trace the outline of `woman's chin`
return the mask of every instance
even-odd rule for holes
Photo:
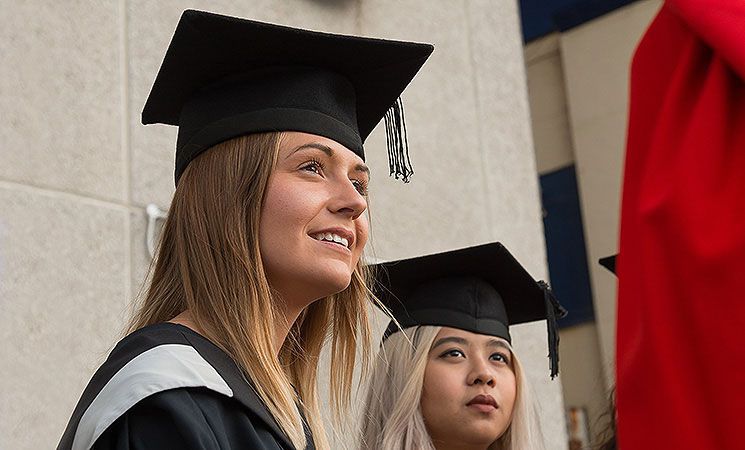
[[[294,281],[289,281],[294,285],[291,289],[299,297],[304,297],[312,303],[323,298],[336,294],[345,290],[351,284],[351,275],[348,271],[314,271],[311,273],[307,273],[294,279]]]
[[[319,283],[319,291],[323,293],[319,298],[321,298],[336,294],[343,291],[348,288],[351,282],[351,273],[345,271],[343,272],[326,274],[322,279],[323,283]]]

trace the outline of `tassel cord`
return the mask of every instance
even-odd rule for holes
[[[543,281],[538,282],[543,292],[546,311],[548,334],[548,343],[550,366],[550,376],[552,380],[558,375],[559,369],[559,356],[558,352],[559,338],[557,320],[566,316],[567,310],[563,308],[553,294],[548,284]]]
[[[394,104],[386,113],[384,117],[386,130],[386,135],[389,163],[389,174],[397,179],[401,178],[407,184],[410,180],[411,176],[414,172],[411,163],[408,150],[408,141],[402,100],[399,97]]]

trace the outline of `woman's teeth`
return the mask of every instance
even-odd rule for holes
[[[313,235],[313,238],[320,241],[325,241],[332,242],[343,245],[348,248],[349,243],[348,240],[338,235],[331,233],[320,233]]]

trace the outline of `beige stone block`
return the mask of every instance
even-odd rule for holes
[[[615,348],[617,293],[617,284],[618,280],[615,275],[599,265],[597,261],[600,257],[594,255],[602,254],[608,256],[617,252],[617,247],[608,247],[605,252],[596,250],[588,256],[592,265],[590,271],[593,293],[593,298],[597,331],[601,351],[600,362],[605,378],[606,385],[610,387],[615,385]]]
[[[559,34],[555,33],[526,44],[524,53],[528,82],[528,96],[530,103],[530,112],[538,173],[543,174],[574,164],[574,154],[571,137],[563,67],[559,50]]]
[[[403,95],[411,159],[415,173],[410,184],[404,185],[389,178],[383,126],[379,125],[366,143],[367,161],[373,172],[371,190],[372,238],[369,255],[383,259],[396,259],[478,243],[487,240],[489,235],[487,217],[485,213],[486,196],[479,144],[478,119],[473,63],[470,57],[469,28],[463,2],[381,1],[361,3],[361,24],[363,33],[387,38],[429,42],[435,45],[435,51]]]
[[[558,52],[559,45],[560,33],[557,32],[550,34],[534,40],[524,45],[524,57],[526,66],[530,66],[539,60]]]
[[[0,430],[4,448],[21,449],[54,448],[87,381],[115,343],[123,324],[123,310],[128,291],[128,216],[125,208],[108,203],[0,182],[0,339],[4,343],[0,348]]]
[[[540,175],[571,165],[574,161],[563,69],[559,48],[559,34],[553,34],[527,44],[524,51],[526,62],[527,81],[537,169]]]
[[[574,155],[570,125],[566,115],[557,115],[557,116],[540,120],[533,120],[533,135],[536,157],[537,174],[542,175],[568,166],[574,164]]]
[[[612,363],[615,353],[615,321],[616,315],[615,280],[605,274],[606,270],[596,263],[599,258],[616,253],[618,248],[618,240],[623,162],[625,152],[626,126],[627,118],[625,112],[618,112],[590,120],[574,129],[577,178],[584,224],[589,268],[594,299],[595,316],[601,345],[602,357],[609,385],[613,376]]]
[[[479,111],[478,115],[482,166],[487,194],[487,201],[484,212],[489,218],[489,239],[503,241],[536,277],[545,277],[545,254],[540,206],[540,200],[531,132],[522,44],[516,3],[503,1],[496,8],[489,2],[473,1],[468,3],[469,21]]]
[[[567,407],[586,407],[590,437],[597,437],[607,426],[610,392],[603,374],[596,324],[590,322],[562,329],[560,333],[561,344],[560,351],[561,374],[564,400]]]
[[[526,64],[527,83],[532,121],[545,120],[560,115],[567,116],[567,103],[564,82],[565,84],[561,57],[557,48],[554,52],[544,55],[540,58]]]
[[[71,192],[107,200],[122,201],[127,197],[125,177],[126,153],[122,146],[122,77],[118,2],[72,1],[4,2],[5,14],[0,32],[0,114],[3,118],[0,128],[0,179]]]
[[[565,70],[571,118],[575,124],[580,124],[587,120],[614,112],[625,111],[626,100],[628,96],[628,84],[631,58],[638,42],[662,3],[657,0],[646,0],[633,3],[595,20],[573,29],[561,35],[561,51]]]
[[[127,40],[129,52],[128,81],[132,158],[132,201],[139,206],[155,203],[166,206],[170,204],[174,186],[174,157],[177,131],[175,127],[160,125],[143,126],[140,119],[142,110],[182,11],[190,8],[287,25],[341,33],[357,33],[357,6],[355,2],[344,0],[335,1],[267,0],[246,1],[236,0],[209,1],[205,0],[184,2],[179,0],[153,1],[134,0],[127,3]]]
[[[613,242],[615,242],[618,230],[618,221],[620,205],[621,185],[626,141],[627,117],[625,113],[618,112],[610,115],[595,118],[574,129],[576,164],[581,199],[586,217],[585,225],[592,230],[596,229],[611,236]],[[589,211],[594,212],[588,216]]]

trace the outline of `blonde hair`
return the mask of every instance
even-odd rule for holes
[[[371,374],[366,403],[365,414],[362,419],[360,448],[364,450],[435,450],[426,428],[420,407],[421,396],[429,351],[442,326],[420,326],[405,329],[388,337],[381,348]],[[502,436],[488,448],[495,450],[540,450],[545,448],[523,369],[516,354],[512,350],[512,361],[517,385],[516,398],[509,427]]]
[[[257,393],[297,449],[306,447],[306,438],[298,405],[302,406],[317,449],[328,449],[329,445],[320,413],[316,382],[319,356],[327,337],[331,336],[331,396],[336,418],[349,407],[357,345],[361,342],[363,367],[370,361],[370,335],[367,312],[368,296],[366,269],[360,263],[354,270],[350,285],[343,291],[315,302],[304,310],[291,328],[281,349],[276,349],[273,340],[275,323],[282,319],[276,296],[269,285],[262,263],[259,246],[259,223],[266,187],[279,151],[281,133],[264,133],[243,136],[218,144],[192,161],[181,176],[161,235],[156,258],[151,266],[149,290],[142,298],[129,326],[129,332],[170,319],[188,309],[195,324],[205,336],[232,357],[252,382]]]

